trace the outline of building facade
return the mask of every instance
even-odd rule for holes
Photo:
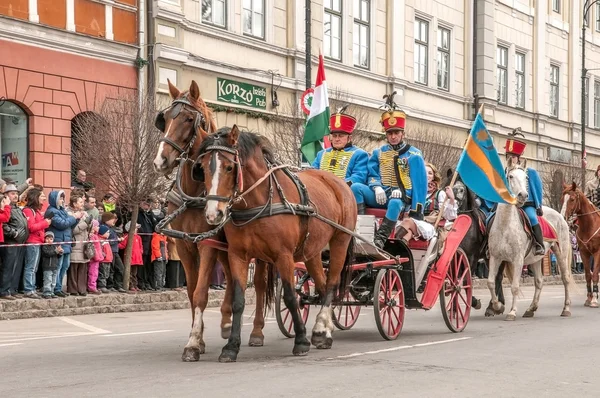
[[[107,97],[115,98],[129,90],[135,90],[137,86],[137,70],[135,63],[137,56],[137,0],[5,0],[0,3],[0,99],[0,146],[2,161],[0,176],[22,182],[29,176],[48,190],[60,188],[65,190],[71,186],[71,123],[80,113],[98,111]]]
[[[458,148],[463,143],[476,111],[484,104],[484,117],[501,153],[506,135],[519,127],[529,144],[525,156],[534,164],[554,163],[578,169],[581,146],[581,32],[583,0],[393,0],[316,0],[311,2],[311,46],[313,50],[312,82],[316,73],[316,56],[320,48],[326,59],[326,77],[331,96],[340,95],[367,116],[362,129],[380,133],[379,109],[384,94],[396,91],[396,102],[408,113],[409,139],[411,130],[436,129],[455,136]],[[298,106],[305,84],[305,0],[158,0],[154,12],[156,84],[161,101],[167,102],[167,77],[180,88],[187,88],[193,78],[200,85],[203,97],[216,111],[218,126],[233,124],[271,134],[278,129],[278,116],[300,117]],[[588,168],[594,170],[600,159],[600,72],[591,70],[585,106],[589,113],[586,135]],[[600,63],[600,8],[594,6],[590,11],[586,38],[587,68],[592,69]]]

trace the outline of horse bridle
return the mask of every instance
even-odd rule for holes
[[[155,121],[155,127],[164,133],[165,132],[166,124],[165,113],[169,111],[169,116],[173,121],[181,112],[185,106],[190,106],[195,114],[194,123],[192,129],[192,135],[189,141],[183,148],[173,140],[165,136],[160,138],[159,143],[164,142],[170,145],[178,152],[181,157],[187,157],[189,151],[193,146],[198,134],[198,128],[201,128],[209,133],[208,124],[204,115],[196,109],[186,96],[172,101],[171,105],[157,114]]]
[[[233,197],[228,197],[217,195],[207,195],[205,200],[214,200],[219,202],[232,203],[233,201],[244,188],[243,179],[242,164],[239,158],[239,153],[236,147],[231,148],[223,145],[211,145],[206,148],[204,153],[199,155],[198,160],[207,155],[211,154],[210,166],[212,176],[216,172],[215,168],[216,162],[216,158],[219,154],[229,161],[234,164],[237,170]],[[233,155],[233,159],[225,155],[223,152]]]

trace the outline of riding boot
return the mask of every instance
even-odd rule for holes
[[[366,207],[365,203],[360,203],[358,204],[357,205],[357,214],[360,215],[365,215]]]
[[[396,222],[384,217],[384,218],[374,238],[374,243],[376,247],[382,249],[387,240],[396,224]]]
[[[536,242],[535,246],[535,250],[534,254],[537,255],[543,255],[545,254],[545,250],[542,231],[541,226],[538,224],[532,227],[533,231]]]

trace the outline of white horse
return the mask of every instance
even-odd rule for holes
[[[535,281],[535,290],[532,302],[522,317],[533,317],[538,307],[543,282],[541,264],[544,256],[534,256],[531,238],[527,235],[521,222],[518,207],[522,207],[528,198],[528,182],[526,160],[522,159],[522,164],[514,164],[511,159],[508,163],[507,170],[508,183],[512,192],[516,194],[518,205],[498,204],[495,219],[488,232],[489,262],[489,275],[487,283],[492,299],[492,308],[496,314],[503,314],[504,306],[499,302],[495,292],[495,279],[499,266],[503,261],[507,262],[507,275],[512,276],[511,289],[513,298],[511,310],[506,317],[506,321],[515,320],[517,311],[516,304],[519,291],[519,277],[524,264],[533,264],[533,269]],[[572,259],[568,224],[558,212],[544,205],[543,210],[544,217],[556,230],[558,241],[553,243],[545,242],[545,249],[546,253],[551,247],[555,254],[560,273],[565,290],[565,298],[563,310],[561,316],[567,317],[571,315],[570,308],[571,301],[569,289],[572,282],[570,263]]]

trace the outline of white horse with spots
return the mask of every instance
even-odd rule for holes
[[[488,232],[489,262],[489,275],[487,283],[492,299],[492,308],[496,314],[502,314],[505,306],[499,302],[495,292],[495,277],[502,262],[507,262],[507,272],[512,278],[511,290],[513,298],[511,310],[506,316],[506,320],[515,320],[517,309],[516,304],[519,291],[519,277],[524,264],[532,264],[535,281],[535,289],[533,301],[522,317],[533,317],[538,307],[543,282],[541,264],[544,256],[535,256],[533,251],[531,238],[525,232],[519,213],[518,207],[522,207],[528,198],[528,185],[526,160],[522,160],[522,164],[515,164],[509,159],[507,170],[508,183],[511,190],[517,196],[517,205],[498,204],[495,219]],[[561,316],[567,317],[571,315],[570,308],[571,303],[569,290],[572,283],[570,262],[572,258],[568,225],[561,214],[551,208],[543,206],[543,214],[547,222],[553,226],[557,234],[558,241],[553,243],[545,242],[545,248],[546,254],[551,247],[555,254],[563,284],[565,288],[565,298],[563,310]]]

